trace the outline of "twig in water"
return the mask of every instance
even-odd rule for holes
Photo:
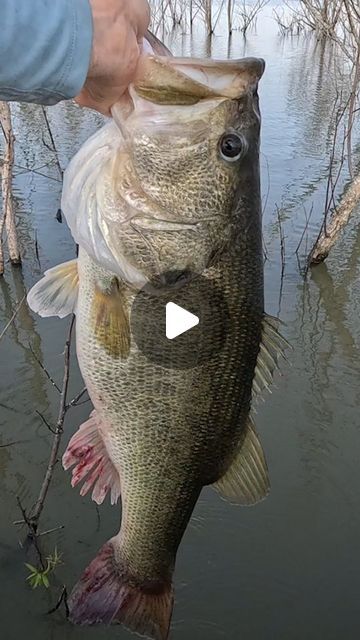
[[[18,495],[16,500],[23,517],[23,522],[19,521],[15,524],[26,524],[28,528],[27,542],[31,542],[34,546],[38,556],[40,565],[43,570],[45,569],[45,562],[40,548],[38,542],[36,532],[36,527],[35,527],[31,517],[28,516],[25,509],[22,504]],[[21,547],[23,545],[20,543]]]
[[[35,253],[40,270],[41,268],[41,264],[40,260],[39,251],[37,235],[37,231],[35,229]]]
[[[63,601],[64,602],[65,610],[67,619],[69,617],[69,613],[67,590],[65,585],[64,584],[60,595],[56,605],[46,613],[51,614],[58,610]]]
[[[28,442],[28,440],[19,440],[17,441],[13,441],[8,443],[2,444],[0,445],[0,449],[10,447],[18,444],[22,444]]]
[[[28,173],[32,173],[56,182],[61,183],[62,183],[62,180],[46,174],[34,169],[27,168],[20,165],[13,165],[17,168],[21,169],[21,171],[16,173],[16,176],[20,176],[25,174]],[[45,165],[43,166],[47,166],[49,165]]]
[[[63,431],[63,426],[68,406],[67,403],[67,397],[70,369],[70,355],[71,341],[75,318],[75,316],[72,316],[65,345],[64,354],[64,370],[62,387],[60,391],[60,401],[57,421],[55,430],[52,429],[40,412],[37,412],[51,431],[54,433],[54,437],[47,468],[38,498],[33,508],[28,515],[22,506],[19,497],[17,501],[25,523],[28,527],[28,537],[34,544],[39,556],[43,568],[44,566],[44,561],[37,541],[39,520],[44,507],[46,498],[52,478],[54,469],[56,465],[59,448]]]
[[[45,425],[51,432],[51,433],[56,434],[56,430],[53,429],[49,423],[45,418],[42,413],[37,410],[35,410],[36,414],[40,417],[42,421]]]
[[[44,507],[46,497],[52,479],[53,473],[56,463],[62,435],[64,422],[67,409],[67,395],[69,382],[70,366],[70,351],[72,335],[75,319],[74,314],[71,320],[67,338],[65,345],[64,356],[64,371],[58,416],[53,443],[47,468],[42,486],[34,509],[31,514],[31,520],[36,533],[40,516]]]
[[[78,405],[80,400],[85,393],[86,393],[87,389],[88,388],[84,387],[67,405],[67,409]],[[88,401],[87,399],[86,402]]]
[[[23,522],[25,522],[31,529],[31,523],[27,515],[26,511],[22,505],[22,504],[20,499],[18,495],[17,498],[16,498],[18,506],[22,514],[23,518]]]
[[[44,142],[45,146],[54,152],[57,166],[58,168],[61,179],[63,179],[63,175],[64,173],[62,168],[60,164],[58,153],[55,143],[50,124],[47,114],[46,109],[43,105],[42,107],[42,111],[46,125],[47,129],[51,142],[51,147],[50,147]]]
[[[10,319],[7,323],[3,329],[0,334],[0,340],[1,340],[10,326],[13,322],[23,303],[26,297],[26,293],[24,295],[17,306],[16,307]]]
[[[64,529],[64,525],[60,525],[58,526],[53,528],[37,534],[38,537],[44,536],[58,531]]]
[[[277,215],[279,227],[279,231],[281,260],[281,269],[279,297],[279,304],[278,315],[280,315],[283,289],[284,276],[285,272],[286,255],[285,244],[285,237],[282,225],[280,209],[277,206]]]
[[[17,235],[17,230],[15,222],[15,215],[13,203],[12,186],[12,182],[14,158],[14,147],[15,137],[13,133],[10,105],[6,102],[0,102],[0,124],[5,140],[4,159],[0,170],[3,202],[2,211],[0,218],[0,275],[4,274],[4,256],[2,242],[3,232],[5,227],[7,234],[7,242],[9,253],[10,262],[14,265],[21,266],[21,259]]]
[[[297,256],[301,246],[310,221],[314,206],[312,203],[312,205],[308,216],[306,210],[304,207],[305,217],[305,225],[301,236],[299,242],[295,251],[295,253]]]
[[[20,411],[14,407],[7,405],[6,403],[0,402],[0,407],[1,407],[7,410],[16,413],[21,414],[24,412]]]
[[[44,366],[40,360],[35,353],[30,343],[29,344],[29,348],[32,354],[36,361],[43,371],[51,383],[59,393],[61,393],[61,389],[60,388],[51,376],[47,369]]]

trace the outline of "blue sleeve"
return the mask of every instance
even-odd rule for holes
[[[8,101],[13,100],[38,103],[48,105],[76,96],[84,85],[90,63],[93,32],[92,16],[89,0],[0,0],[0,100]]]

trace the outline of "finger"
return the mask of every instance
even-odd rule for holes
[[[145,0],[138,0],[136,8],[133,4],[132,7],[132,11],[136,10],[135,11],[135,19],[133,23],[135,27],[137,37],[142,38],[145,34],[149,26],[151,16],[149,3]]]
[[[110,110],[113,104],[116,100],[112,101],[112,100],[97,99],[92,97],[86,90],[82,90],[80,94],[76,96],[75,101],[80,107],[84,107],[92,109],[97,111],[101,113],[106,116],[111,116],[111,112]]]

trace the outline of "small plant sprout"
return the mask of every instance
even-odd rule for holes
[[[53,553],[46,557],[46,564],[45,568],[38,568],[25,562],[25,566],[29,569],[30,573],[26,579],[29,583],[33,589],[43,585],[45,588],[49,588],[50,584],[49,577],[54,571],[58,565],[62,564],[61,558],[61,554],[59,554],[56,547]]]

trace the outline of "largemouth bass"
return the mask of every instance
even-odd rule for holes
[[[177,550],[202,488],[212,484],[223,497],[242,505],[254,504],[268,495],[269,483],[265,458],[250,415],[252,397],[268,387],[285,342],[278,333],[278,321],[264,315],[259,160],[260,119],[257,86],[265,65],[259,59],[216,61],[143,56],[136,80],[130,89],[131,105],[114,109],[114,120],[87,142],[70,164],[65,176],[63,209],[74,237],[80,248],[78,259],[49,270],[28,296],[29,305],[42,316],[76,314],[76,345],[79,364],[95,410],[70,441],[63,458],[64,469],[72,468],[72,486],[83,482],[81,496],[92,490],[92,498],[100,505],[108,493],[115,504],[121,494],[122,513],[120,531],[101,548],[76,585],[69,599],[71,621],[83,624],[122,622],[133,631],[161,640],[168,638],[173,602],[172,578]],[[220,351],[203,363],[199,341],[197,366],[165,368],[147,358],[138,348],[131,331],[130,315],[138,290],[150,282],[161,292],[174,284],[162,276],[168,273],[199,274],[221,289],[227,302],[229,320]],[[149,297],[148,313],[151,325],[152,308]]]

